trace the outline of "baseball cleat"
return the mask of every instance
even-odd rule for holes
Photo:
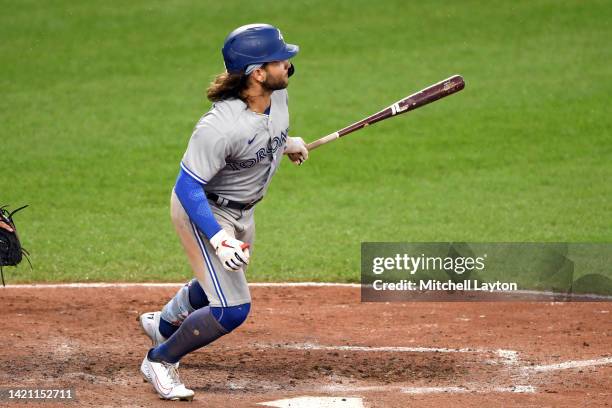
[[[162,336],[159,330],[159,326],[161,313],[162,312],[159,311],[155,312],[150,312],[140,315],[139,320],[141,327],[146,335],[151,339],[153,347],[157,347],[160,344],[166,341],[166,338]]]
[[[159,331],[159,324],[161,316],[161,311],[155,312],[148,312],[140,315],[138,319],[140,323],[141,327],[146,335],[151,339],[153,347],[156,347],[167,340]],[[175,365],[177,369],[179,366],[178,361]]]
[[[182,400],[191,401],[194,396],[194,392],[186,388],[179,378],[177,366],[174,364],[163,362],[150,361],[146,355],[140,369],[143,376],[155,389],[161,399],[170,400]]]

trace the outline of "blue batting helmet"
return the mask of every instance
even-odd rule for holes
[[[226,38],[222,50],[226,69],[230,73],[243,73],[248,66],[254,64],[262,64],[268,62],[286,60],[296,55],[299,50],[299,46],[285,43],[282,35],[279,29],[269,24],[248,24],[240,27],[231,32]]]

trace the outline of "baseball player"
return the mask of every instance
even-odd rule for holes
[[[251,298],[245,275],[255,237],[254,208],[264,196],[284,154],[298,165],[308,159],[308,151],[302,138],[288,136],[289,122],[287,86],[289,77],[294,73],[294,66],[288,61],[298,53],[299,46],[286,44],[280,31],[269,24],[252,24],[237,28],[226,37],[222,51],[226,70],[213,81],[207,91],[207,95],[214,105],[196,124],[180,166],[180,170],[171,197],[171,217],[196,277],[182,287],[160,312],[146,313],[140,316],[140,324],[153,344],[141,364],[142,375],[151,383],[162,399],[177,400],[191,400],[195,392],[186,388],[179,378],[177,370],[181,357],[212,342],[235,329],[245,321],[250,310]]]

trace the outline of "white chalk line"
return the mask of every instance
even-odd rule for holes
[[[494,392],[507,393],[536,393],[536,387],[529,385],[518,385],[520,386],[504,387],[483,387],[479,386],[469,387],[404,387],[400,389],[400,392],[410,394],[421,394],[444,393],[490,393]]]
[[[147,288],[177,288],[182,286],[186,283],[122,283],[92,282],[90,283],[68,283],[46,284],[21,284],[7,285],[6,289],[38,289],[61,288],[130,288],[134,287]],[[361,284],[348,283],[312,282],[257,282],[253,283],[249,283],[249,287],[341,287],[360,288]]]
[[[459,387],[453,386],[420,387],[399,385],[391,386],[357,386],[335,385],[327,385],[319,387],[318,391],[325,392],[340,392],[344,393],[359,392],[389,392],[394,391],[406,394],[429,394],[452,393],[492,393],[496,392],[503,393],[535,393],[537,388],[530,385],[519,385],[507,387],[484,386],[473,384],[472,385]]]
[[[57,288],[123,288],[140,287],[163,288],[178,288],[186,283],[151,283],[143,282],[127,283],[89,282],[87,283],[28,284],[21,284],[7,285],[6,288],[19,289],[34,289]],[[564,297],[565,300],[573,300],[612,301],[612,296],[592,294],[571,294],[557,293],[546,291],[524,290],[518,290],[511,292],[514,294],[525,295],[537,297],[543,296],[551,299],[564,300],[559,297]],[[249,283],[249,287],[336,287],[361,288],[362,284],[356,283],[313,282],[257,282],[253,283]],[[489,293],[507,294],[509,292],[497,291],[486,292]],[[530,299],[524,299],[526,302]]]
[[[551,300],[560,302],[564,300],[569,301],[573,300],[578,301],[582,300],[584,301],[588,300],[599,301],[612,301],[612,296],[608,295],[591,294],[569,293],[554,292],[548,291],[526,290],[517,290],[510,292],[494,290],[486,293],[508,294],[508,293],[538,297],[545,297]],[[528,298],[523,300],[528,301]]]
[[[518,351],[502,349],[493,350],[474,348],[453,348],[423,347],[387,346],[381,347],[359,346],[329,346],[310,343],[296,343],[294,344],[277,345],[272,347],[301,350],[337,351],[372,352],[388,352],[427,353],[460,353],[495,354],[506,364],[517,364],[519,356]]]
[[[545,372],[570,369],[581,368],[612,364],[612,357],[607,357],[603,358],[586,360],[568,361],[560,363],[555,364],[543,365],[525,366],[520,369],[526,373],[533,372]]]
[[[300,350],[335,351],[366,352],[391,352],[395,353],[399,352],[418,353],[464,353],[487,354],[496,354],[505,364],[512,365],[517,364],[519,360],[519,354],[516,350],[500,349],[493,350],[477,348],[412,347],[398,346],[385,346],[379,347],[373,346],[323,345],[311,343],[294,343],[290,344],[276,344],[268,345],[256,344],[261,347],[280,348]],[[603,357],[603,358],[584,360],[568,361],[560,363],[547,365],[519,366],[522,371],[531,372],[542,372],[595,366],[612,364],[612,357]]]
[[[526,366],[518,366],[519,354],[516,350],[499,349],[493,350],[472,348],[403,347],[405,346],[392,347],[388,346],[378,347],[339,345],[334,346],[309,343],[296,343],[292,344],[275,344],[267,345],[257,344],[256,346],[263,347],[306,350],[352,352],[372,352],[445,353],[461,353],[496,354],[503,364],[518,369],[523,381],[528,381],[530,373],[547,372],[569,369],[592,367],[612,364],[612,357],[607,357],[596,359],[569,361],[555,364]],[[528,384],[507,387],[485,386],[473,385],[469,387],[417,387],[395,386],[378,386],[350,387],[339,385],[327,385],[322,389],[342,391],[384,391],[394,389],[407,394],[451,393],[474,392],[488,393],[493,392],[536,393],[536,387]]]

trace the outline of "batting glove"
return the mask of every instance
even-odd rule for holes
[[[288,137],[287,140],[285,149],[284,154],[287,154],[291,161],[296,164],[300,165],[308,159],[308,150],[304,141],[301,137]]]
[[[229,235],[225,230],[222,229],[209,240],[215,250],[218,257],[226,270],[238,271],[245,265],[249,264],[249,244],[236,239]]]

